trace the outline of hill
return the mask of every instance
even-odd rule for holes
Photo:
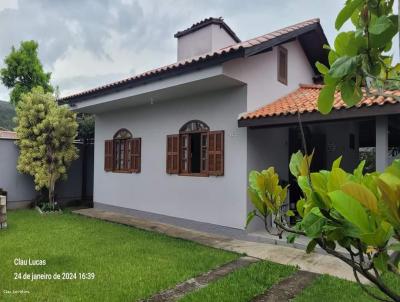
[[[8,130],[12,130],[15,126],[14,121],[13,123],[13,118],[15,115],[15,111],[13,107],[9,102],[1,101],[0,102],[0,128],[4,128]]]

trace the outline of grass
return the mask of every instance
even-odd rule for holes
[[[244,302],[251,301],[252,298],[264,292],[274,284],[288,277],[296,271],[294,267],[277,264],[265,261],[260,261],[249,266],[238,270],[200,290],[189,294],[180,300],[180,302],[203,302],[207,301],[230,302]]]
[[[293,302],[318,302],[322,301],[337,302],[357,302],[361,301],[370,302],[376,302],[376,300],[366,294],[357,283],[352,282],[333,277],[327,275],[323,275],[315,280],[309,287],[303,290],[301,294],[294,299]],[[386,276],[385,279],[391,288],[396,288],[399,293],[400,291],[400,285],[398,281],[398,277],[393,276]],[[384,297],[374,288],[370,287],[374,293]]]
[[[37,212],[30,210],[9,211],[8,219],[9,229],[0,232],[0,301],[133,301],[147,297],[157,292],[237,258],[240,255],[210,248],[191,242],[172,238],[159,234],[139,230],[134,228],[83,217],[68,213],[57,215],[40,216]],[[14,273],[46,273],[81,272],[88,273],[93,272],[97,275],[94,280],[14,280]],[[47,266],[14,266],[14,258],[29,259],[42,259],[47,261]],[[9,294],[3,291],[22,290],[30,292],[25,294]]]

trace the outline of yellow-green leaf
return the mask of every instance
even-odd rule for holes
[[[378,212],[378,204],[377,199],[373,193],[364,186],[353,182],[348,182],[341,187],[342,191],[351,196],[372,212],[377,214]]]

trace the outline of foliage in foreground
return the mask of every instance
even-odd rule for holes
[[[38,191],[43,188],[47,188],[49,192],[49,200],[54,210],[54,194],[56,182],[61,178],[67,177],[67,170],[73,160],[78,159],[77,149],[74,145],[74,141],[77,134],[77,126],[75,114],[66,107],[57,105],[54,96],[50,93],[45,93],[41,87],[37,87],[27,94],[23,94],[21,100],[16,108],[17,120],[18,125],[16,129],[18,139],[16,142],[20,149],[20,153],[17,168],[20,172],[32,175],[35,182],[35,187]]]
[[[10,89],[10,102],[16,106],[21,98],[22,94],[30,92],[34,87],[41,86],[45,92],[54,92],[50,82],[51,73],[44,72],[43,67],[38,57],[38,43],[35,41],[22,41],[18,50],[13,46],[10,54],[4,59],[5,67],[0,70],[0,79],[5,86]]]
[[[340,30],[347,21],[351,20],[355,30],[344,32],[340,32],[335,39],[333,47],[325,46],[329,51],[329,67],[318,62],[316,66],[324,78],[325,87],[321,91],[318,104],[320,113],[329,113],[332,108],[336,90],[340,91],[343,100],[348,106],[352,106],[360,102],[364,94],[362,87],[364,87],[367,94],[380,95],[385,95],[376,90],[371,93],[370,89],[385,88],[399,88],[399,83],[400,64],[393,65],[392,56],[388,53],[392,48],[392,40],[398,32],[398,16],[393,13],[394,0],[347,0],[343,8],[338,15],[335,24],[336,30]]]
[[[293,228],[287,223],[286,216],[294,216],[293,211],[283,213],[283,207],[286,196],[287,188],[280,185],[278,174],[271,168],[260,172],[252,171],[249,177],[249,195],[255,208],[248,216],[248,223],[255,217],[261,218],[268,225],[267,220],[269,216],[273,215],[277,230],[275,234],[281,236],[284,231],[291,233],[288,238],[288,242],[293,242],[296,236],[301,235],[308,236],[311,240],[307,248],[307,252],[313,251],[317,245],[330,254],[340,259],[352,267],[357,279],[359,273],[378,287],[385,295],[394,301],[400,301],[400,295],[381,279],[381,274],[390,271],[395,274],[400,281],[399,267],[400,253],[400,160],[396,160],[382,173],[377,172],[363,174],[364,161],[351,174],[340,168],[341,157],[333,163],[331,170],[324,170],[317,172],[309,172],[312,155],[303,155],[300,151],[291,156],[290,171],[296,178],[302,193],[302,197],[296,204],[300,219]],[[339,246],[348,251],[348,257],[337,251]]]

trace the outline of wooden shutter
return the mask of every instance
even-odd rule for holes
[[[283,47],[279,47],[278,50],[278,81],[286,85],[288,84],[288,53],[287,49]]]
[[[113,169],[113,140],[105,140],[105,147],[104,166],[104,170],[107,171],[112,171]]]
[[[132,172],[136,173],[140,173],[141,169],[141,138],[136,138],[129,140],[130,148],[129,147],[130,153],[130,166],[129,170]]]
[[[201,137],[200,164],[200,172],[203,174],[207,174],[208,172],[208,132],[203,132],[205,133],[201,133]]]
[[[134,138],[130,140],[131,148],[131,171],[135,173],[139,173],[141,169],[142,148],[142,139],[140,138]]]
[[[189,136],[188,134],[181,134],[180,137],[180,143],[179,147],[180,151],[180,173],[189,173],[190,168],[189,168],[191,153],[190,147]]]
[[[169,174],[178,174],[179,172],[179,135],[168,135],[167,138],[167,146],[166,167],[166,172]]]
[[[209,175],[221,176],[224,175],[224,131],[210,131],[208,138],[208,169]]]

